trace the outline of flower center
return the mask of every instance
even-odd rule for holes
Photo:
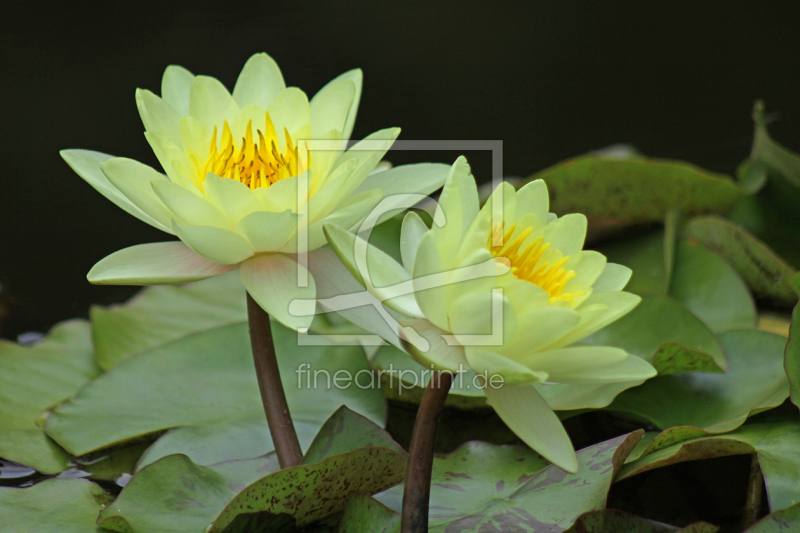
[[[205,180],[206,174],[211,172],[221,177],[234,179],[246,185],[252,190],[258,187],[267,187],[282,179],[302,174],[308,166],[309,154],[304,154],[302,163],[298,153],[298,147],[292,139],[288,131],[284,128],[286,147],[285,152],[281,153],[278,147],[278,138],[268,112],[266,112],[264,130],[257,129],[257,141],[253,137],[252,119],[248,123],[245,134],[238,145],[235,141],[227,121],[224,122],[219,144],[215,125],[209,149],[209,154],[204,164],[200,165],[196,157],[192,157],[201,182]]]
[[[545,243],[544,238],[540,237],[522,249],[524,242],[533,231],[534,227],[529,227],[522,231],[512,242],[511,238],[516,228],[514,223],[502,234],[506,223],[502,222],[494,226],[488,240],[488,247],[493,256],[499,260],[505,259],[509,262],[511,271],[517,279],[531,282],[543,289],[550,295],[549,303],[564,301],[570,302],[575,298],[584,294],[584,292],[564,293],[563,290],[568,281],[577,275],[574,271],[564,269],[563,265],[569,260],[569,256],[563,256],[552,264],[541,260],[546,250],[550,247],[551,243]],[[499,246],[492,245],[501,235],[503,244]]]

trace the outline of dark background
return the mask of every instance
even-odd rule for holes
[[[167,64],[181,64],[196,73],[214,75],[230,88],[248,56],[264,50],[278,61],[288,85],[299,86],[311,95],[337,75],[356,66],[365,70],[365,84],[354,139],[388,126],[402,126],[401,139],[503,139],[505,174],[524,176],[574,155],[617,142],[632,143],[648,155],[688,160],[711,170],[732,173],[748,152],[752,133],[750,111],[754,100],[761,97],[780,120],[771,125],[773,136],[791,148],[800,149],[800,12],[796,2],[576,2],[467,2],[385,3],[373,2],[218,2],[214,7],[196,2],[18,2],[4,9],[0,23],[0,164],[0,336],[11,337],[25,330],[44,330],[60,319],[87,315],[90,304],[121,301],[136,292],[134,287],[92,287],[84,277],[94,263],[117,249],[168,237],[123,212],[73,173],[57,154],[61,148],[88,148],[158,165],[145,140],[133,98],[136,86],[160,92],[160,77]],[[451,162],[457,154],[397,152],[388,157],[395,163],[431,160]],[[489,156],[468,153],[479,181],[489,179]]]

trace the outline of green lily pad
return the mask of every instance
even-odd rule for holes
[[[609,262],[621,264],[632,269],[632,277],[624,290],[642,295],[665,295],[668,288],[668,272],[666,267],[665,248],[667,244],[663,230],[646,235],[624,240],[619,240],[602,245],[598,248],[607,258]]]
[[[682,241],[677,244],[675,267],[670,287],[669,295],[682,304],[698,317],[716,334],[732,329],[754,328],[756,321],[756,309],[747,287],[733,268],[721,256],[699,243],[688,241]]]
[[[35,346],[27,347],[0,339],[0,446],[0,457],[28,466],[47,474],[55,474],[67,468],[70,460],[68,455],[46,435],[37,421],[46,411],[75,394],[80,387],[101,373],[94,359],[89,325],[86,321],[75,320],[62,323],[54,327],[46,338]]]
[[[558,214],[579,212],[591,217],[605,217],[629,221],[661,221],[670,209],[679,209],[688,215],[704,213],[721,213],[729,209],[744,193],[728,176],[710,172],[685,162],[642,158],[611,159],[588,155],[572,159],[539,172],[527,180],[542,179],[547,183],[550,194],[551,209]]]
[[[796,271],[771,249],[745,229],[731,222],[714,216],[695,217],[685,228],[687,238],[698,242],[718,253],[729,262],[756,295],[769,297],[781,301],[793,303],[797,301],[797,295],[792,289],[790,280]]]
[[[730,431],[741,425],[749,415],[778,406],[788,397],[789,387],[783,368],[783,351],[786,339],[780,335],[756,330],[739,330],[723,333],[718,338],[728,360],[728,369],[725,374],[703,373],[687,373],[658,376],[635,388],[627,390],[617,397],[608,409],[623,412],[649,421],[663,429],[675,426],[695,426],[713,433]]]
[[[796,406],[800,406],[800,304],[794,307],[789,333],[789,337],[785,348],[784,359],[784,363],[785,371],[789,381],[790,387],[790,396],[792,401]]]
[[[97,523],[106,529],[121,533],[145,533],[155,531],[166,533],[198,533],[203,531],[232,498],[251,483],[279,469],[277,457],[272,453],[264,457],[225,462],[209,466],[195,465],[188,456],[180,454],[167,456],[147,466],[133,476],[113,504],[103,510]]]
[[[745,531],[745,533],[783,533],[800,528],[800,504],[771,513],[766,516]]]
[[[296,522],[305,523],[327,515],[329,506],[343,506],[349,490],[363,491],[381,490],[398,482],[405,473],[405,454],[386,432],[367,419],[345,408],[340,408],[323,426],[305,457],[306,462],[319,461],[280,471],[275,452],[257,458],[224,462],[208,466],[197,465],[183,454],[170,455],[146,466],[133,476],[113,505],[103,512],[98,523],[108,529],[122,533],[145,533],[153,531],[168,533],[204,532],[208,527],[213,531],[280,531],[285,526],[289,532]],[[324,509],[318,506],[325,490],[331,493]],[[349,486],[343,491],[341,485]]]
[[[793,421],[768,424],[747,424],[728,434],[713,435],[694,427],[677,427],[669,429],[656,436],[637,459],[626,464],[619,472],[618,479],[624,479],[653,469],[687,461],[742,454],[757,453],[765,481],[771,510],[778,510],[800,502],[800,422]]]
[[[433,468],[429,520],[430,532],[457,531],[500,531],[541,532],[562,531],[570,527],[582,513],[604,508],[611,482],[616,472],[641,437],[642,432],[638,431],[585,448],[577,453],[579,468],[578,474],[570,474],[552,465],[545,467],[546,461],[524,446],[497,446],[475,441],[466,443],[452,453],[435,458]],[[398,486],[375,497],[394,511],[399,511],[402,498],[402,487]]]
[[[236,324],[217,328],[186,337],[126,360],[86,387],[50,414],[46,428],[49,435],[75,455],[82,455],[108,447],[152,436],[171,428],[176,428],[161,437],[139,462],[139,468],[168,454],[183,452],[199,464],[213,464],[227,460],[257,457],[272,450],[253,367],[247,324]],[[358,372],[370,370],[363,352],[358,346],[298,346],[296,333],[273,322],[273,335],[291,413],[306,441],[340,405],[346,404],[356,411],[382,424],[385,416],[385,401],[379,388],[338,388],[326,378],[342,370],[355,376]],[[302,379],[298,371],[304,363],[311,372],[311,380]],[[315,384],[313,376],[316,371],[321,371]]]
[[[87,533],[94,532],[101,533],[105,530],[94,526],[100,511],[114,499],[94,483],[83,479],[49,479],[25,489],[9,488],[0,488],[0,533]]]
[[[344,509],[337,533],[395,533],[400,531],[400,514],[371,497],[356,493],[350,493]]]
[[[629,533],[716,533],[719,529],[718,527],[704,522],[695,523],[682,528],[650,520],[613,509],[606,509],[598,511],[593,511],[580,516],[574,525],[564,532],[567,533],[618,533],[622,532]]]
[[[725,356],[713,334],[703,322],[687,309],[672,299],[664,296],[644,295],[639,305],[632,312],[598,332],[586,338],[583,342],[590,344],[619,347],[656,365],[663,364],[661,369],[657,368],[662,374],[684,371],[720,371],[727,366]]]
[[[91,309],[92,333],[98,364],[107,371],[132,355],[167,344],[191,334],[229,324],[246,321],[245,289],[239,280],[238,270],[183,286],[155,286],[144,289],[129,302],[107,308],[96,306]]]

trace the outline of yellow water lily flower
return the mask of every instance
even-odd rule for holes
[[[632,273],[627,267],[611,263],[599,252],[582,250],[588,222],[582,213],[557,217],[549,211],[549,197],[544,181],[532,181],[517,191],[506,182],[496,189],[483,208],[479,206],[478,190],[465,159],[460,157],[451,168],[430,228],[413,211],[405,217],[401,233],[402,265],[346,230],[331,224],[324,227],[330,243],[346,267],[367,290],[387,307],[398,322],[393,335],[381,335],[405,348],[422,366],[457,372],[468,368],[487,378],[503,378],[483,383],[487,400],[509,427],[532,448],[557,465],[573,473],[577,468],[575,453],[563,426],[536,388],[546,384],[637,384],[657,374],[651,364],[618,348],[574,344],[629,312],[641,301],[638,296],[622,291]]]
[[[216,78],[195,75],[176,65],[165,69],[160,96],[139,88],[135,98],[145,129],[145,135],[166,174],[133,160],[86,150],[64,150],[61,155],[73,169],[103,195],[137,218],[181,240],[140,245],[116,252],[97,263],[87,275],[91,283],[141,285],[180,283],[202,279],[240,267],[242,282],[257,302],[269,313],[289,327],[305,329],[313,317],[292,315],[287,308],[293,298],[315,298],[316,290],[313,275],[304,276],[308,282],[297,284],[298,272],[306,269],[295,260],[299,247],[311,251],[326,244],[321,225],[327,221],[347,228],[356,227],[382,198],[399,192],[428,194],[441,186],[447,174],[447,166],[431,164],[410,165],[374,173],[376,166],[399,134],[399,128],[380,130],[345,151],[356,116],[362,88],[362,71],[353,69],[330,82],[309,101],[303,90],[286,86],[277,64],[266,54],[253,55],[246,63],[231,94]],[[321,149],[314,149],[314,141],[327,142]],[[395,208],[409,207],[399,202]]]

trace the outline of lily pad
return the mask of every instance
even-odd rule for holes
[[[94,526],[100,511],[114,499],[94,483],[83,479],[49,479],[25,489],[9,488],[0,488],[0,529],[0,533],[20,533],[24,532],[47,533],[87,533],[94,532],[101,533],[105,530]]]
[[[605,217],[635,222],[661,221],[670,209],[680,209],[687,215],[705,213],[721,213],[729,209],[744,193],[729,176],[710,172],[685,162],[642,158],[611,159],[588,155],[575,158],[546,169],[532,176],[529,180],[542,179],[548,184],[551,209],[558,214],[580,212],[592,217]]]
[[[664,296],[644,295],[639,305],[629,314],[582,341],[590,344],[619,347],[654,364],[664,364],[661,369],[657,368],[661,374],[683,371],[720,371],[727,366],[725,356],[713,334],[703,322],[687,309],[672,299]]]
[[[89,323],[85,321],[75,320],[62,323],[54,327],[44,340],[32,347],[21,346],[11,342],[0,340],[0,446],[0,457],[34,468],[46,474],[55,474],[67,468],[70,459],[68,455],[46,435],[37,420],[49,409],[75,394],[82,385],[99,375],[101,371],[94,360]]]
[[[91,309],[92,333],[98,363],[104,369],[108,370],[132,355],[162,346],[191,334],[229,324],[246,321],[245,289],[239,280],[238,270],[201,281],[180,286],[155,286],[144,289],[129,302],[107,308],[96,306]]]
[[[789,331],[789,337],[785,348],[784,359],[784,365],[790,386],[790,396],[792,401],[796,406],[800,406],[800,304],[798,304],[793,311],[792,319]]]
[[[453,452],[434,459],[429,520],[431,532],[456,531],[480,531],[489,530],[531,532],[559,532],[568,529],[582,513],[604,508],[611,482],[617,470],[641,437],[642,432],[638,431],[585,448],[577,453],[579,468],[578,474],[570,474],[552,465],[545,467],[546,462],[531,450],[521,446],[497,446],[479,442],[468,442]],[[394,511],[399,511],[402,498],[402,487],[398,486],[375,497]]]
[[[797,301],[797,295],[792,289],[790,280],[796,271],[771,249],[745,229],[731,222],[715,216],[696,217],[688,223],[685,229],[687,238],[701,243],[719,254],[729,262],[756,295],[769,297],[781,301],[793,303]]]
[[[356,493],[350,493],[343,512],[342,518],[338,527],[337,533],[395,533],[400,531],[400,514],[384,505],[373,498]]]
[[[277,458],[272,452],[266,456],[252,459],[225,462],[210,466],[195,465],[188,456],[180,454],[167,456],[147,466],[134,475],[114,502],[101,513],[97,524],[109,530],[121,533],[144,533],[154,531],[166,533],[201,533],[233,497],[251,483],[279,469]]]
[[[405,473],[405,454],[386,432],[365,418],[341,407],[323,426],[306,456],[306,462],[319,461],[280,471],[274,452],[258,458],[223,462],[215,465],[199,466],[182,454],[168,456],[144,467],[131,479],[113,505],[103,512],[98,523],[108,529],[122,533],[143,533],[154,531],[169,533],[185,533],[205,531],[250,531],[247,526],[259,531],[274,531],[328,515],[330,506],[342,508],[349,490],[363,491],[381,490],[398,482]],[[318,505],[326,490],[330,493],[324,509]]]
[[[800,528],[800,503],[785,509],[781,509],[766,516],[745,531],[745,533],[782,533]]]
[[[645,235],[625,240],[620,240],[602,245],[599,249],[607,257],[608,261],[624,265],[632,269],[632,276],[624,290],[642,295],[665,295],[668,288],[668,274],[664,250],[667,242],[663,230]]]
[[[670,286],[670,295],[697,316],[715,333],[720,333],[731,329],[754,328],[756,321],[756,309],[747,287],[737,273],[722,257],[699,243],[688,241],[682,241],[677,244],[675,267]]]
[[[254,483],[238,494],[219,515],[210,531],[229,531],[231,525],[240,515],[256,513],[273,516],[290,515],[298,525],[303,525],[340,511],[346,506],[350,494],[369,495],[395,485],[403,479],[408,455],[384,430],[343,406],[324,424],[305,455],[301,466],[283,470]]]
[[[613,509],[607,509],[599,511],[592,511],[581,516],[572,527],[564,533],[618,533],[622,532],[629,533],[715,533],[720,529],[716,526],[702,522],[688,525],[682,528],[650,520]]]
[[[618,481],[649,470],[687,461],[742,454],[757,453],[765,481],[771,510],[778,510],[800,502],[800,423],[795,421],[770,424],[748,424],[724,435],[713,435],[694,427],[675,427],[662,432],[651,442],[637,459],[626,464],[619,472]]]
[[[177,428],[162,436],[140,461],[139,468],[165,455],[178,452],[185,453],[199,464],[213,464],[227,460],[257,457],[272,450],[253,367],[247,323],[220,327],[183,338],[128,359],[85,387],[71,400],[63,404],[50,415],[46,429],[55,440],[75,455],[82,455],[111,446],[152,436],[171,428]],[[385,416],[385,401],[379,388],[336,387],[331,378],[339,371],[348,372],[352,375],[370,370],[363,352],[358,346],[298,346],[297,334],[273,322],[273,335],[291,412],[306,441],[340,405],[346,404],[356,411],[382,424]],[[310,379],[300,379],[302,368],[311,370]]]
[[[663,429],[675,426],[695,426],[713,433],[730,431],[741,425],[749,415],[780,405],[788,397],[789,385],[783,369],[783,351],[786,339],[779,335],[756,330],[740,330],[723,333],[718,338],[728,360],[728,369],[725,374],[703,373],[684,373],[656,377],[635,388],[627,390],[618,396],[608,409],[623,412],[648,421]]]

